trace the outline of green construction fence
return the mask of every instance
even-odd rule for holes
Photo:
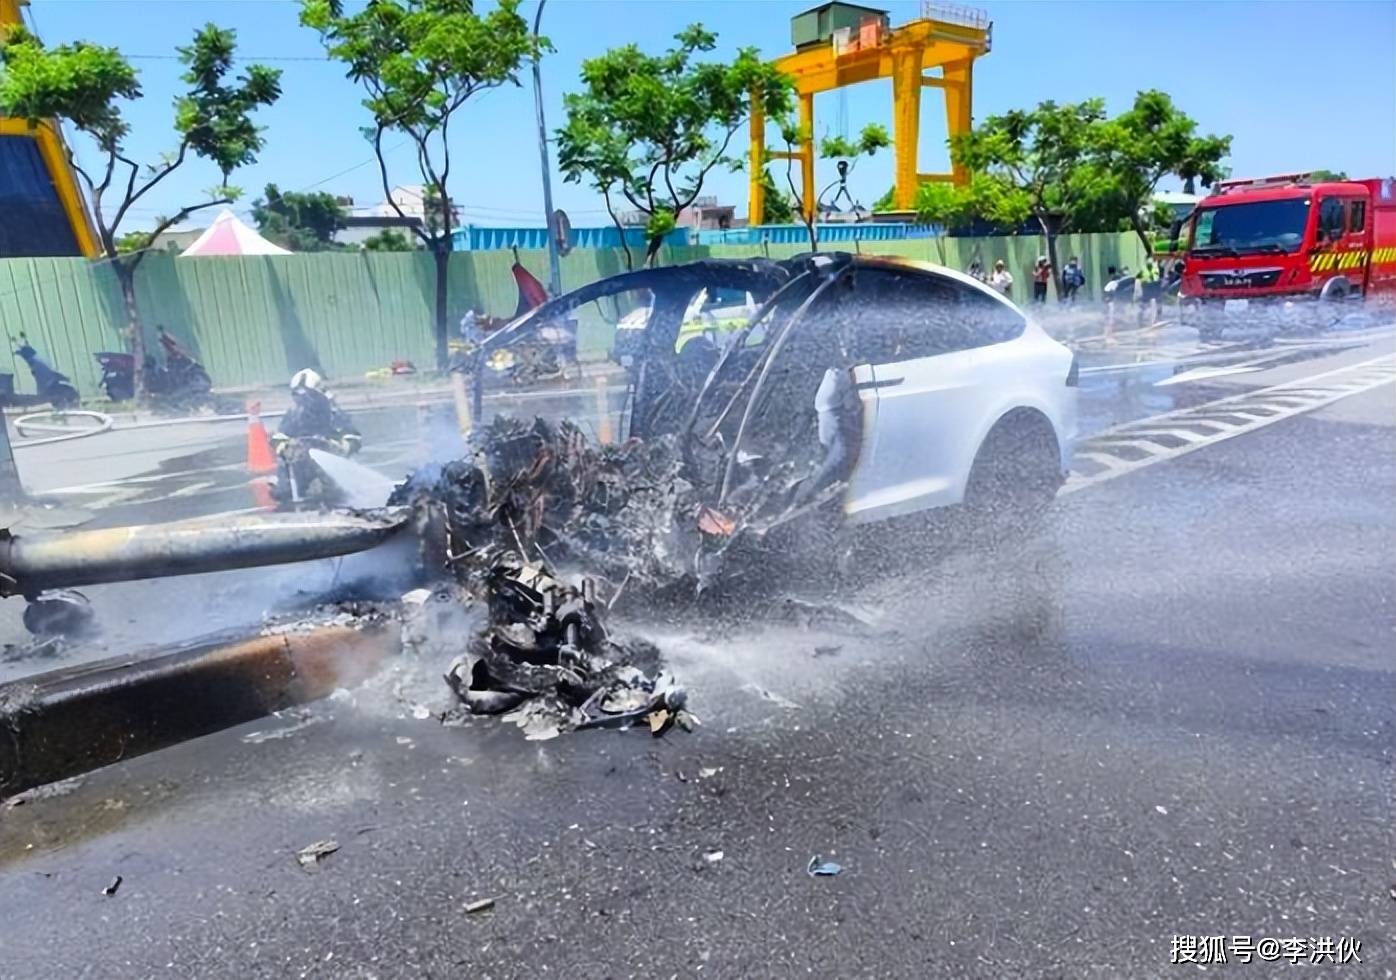
[[[425,369],[433,363],[434,264],[427,253],[319,253],[299,255],[184,259],[161,254],[148,255],[137,271],[137,296],[151,343],[160,324],[193,350],[220,387],[278,384],[302,367],[314,367],[330,378],[345,379],[406,359]],[[0,260],[0,324],[14,341],[24,332],[47,361],[71,377],[86,398],[99,395],[96,352],[123,350],[123,305],[116,277],[108,264],[80,259],[36,258]],[[1030,237],[928,238],[859,243],[855,248],[869,254],[898,255],[963,270],[977,257],[986,270],[1002,258],[1016,278],[1015,299],[1027,298],[1029,272],[1038,255],[1046,252],[1044,239]],[[449,317],[454,326],[468,308],[498,316],[512,315],[517,299],[510,251],[471,251],[450,256]],[[1097,294],[1108,266],[1137,268],[1145,253],[1136,236],[1124,233],[1062,236],[1057,243],[1060,262],[1079,255],[1088,280],[1087,294]],[[575,250],[562,258],[563,287],[571,289],[627,268],[620,250]],[[789,257],[809,249],[802,245],[720,245],[662,249],[660,260],[667,264],[707,257]],[[612,325],[593,305],[579,319],[579,354],[585,359],[604,358],[611,344]],[[545,251],[520,251],[519,261],[544,282],[548,277]],[[33,391],[27,367],[12,357],[17,390]]]

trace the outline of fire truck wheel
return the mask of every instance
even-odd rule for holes
[[[1346,279],[1336,276],[1325,284],[1320,294],[1320,300],[1327,302],[1346,302],[1351,292],[1350,286]]]

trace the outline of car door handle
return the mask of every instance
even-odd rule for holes
[[[862,382],[855,384],[855,390],[864,390],[893,387],[904,383],[905,377],[899,377],[897,378],[889,378],[879,379]]]

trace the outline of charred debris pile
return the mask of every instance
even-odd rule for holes
[[[594,444],[575,423],[498,417],[478,435],[472,455],[415,472],[393,495],[390,505],[411,507],[427,568],[447,569],[461,600],[478,602],[486,611],[485,621],[447,671],[447,681],[467,713],[507,714],[533,738],[579,728],[645,726],[656,734],[693,723],[684,692],[660,666],[659,651],[645,641],[616,635],[604,624],[607,613],[618,607],[679,609],[707,599],[718,606],[739,577],[723,573],[728,567],[751,571],[767,527],[707,506],[671,434],[610,445]],[[757,514],[769,499],[754,492],[735,504],[731,514]],[[736,550],[749,560],[731,561]]]

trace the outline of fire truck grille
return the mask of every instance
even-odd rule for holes
[[[1241,270],[1211,272],[1201,273],[1203,287],[1210,289],[1260,288],[1272,286],[1278,281],[1281,270],[1277,269],[1246,271]]]

